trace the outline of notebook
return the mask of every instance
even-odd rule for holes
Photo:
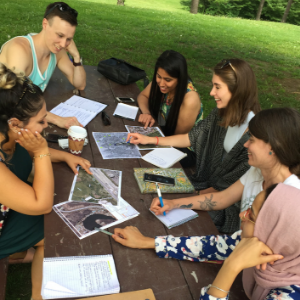
[[[181,168],[170,168],[166,169],[150,168],[134,168],[134,176],[137,181],[140,190],[142,194],[151,193],[156,193],[156,187],[155,183],[151,182],[144,182],[144,173],[155,174],[175,178],[175,186],[160,184],[160,189],[162,193],[193,193],[195,190],[193,186],[187,177],[183,169]]]
[[[198,213],[194,212],[193,210],[185,209],[174,209],[165,215],[167,216],[161,215],[155,215],[155,213],[150,210],[168,229],[178,226],[185,223],[198,217]]]
[[[132,106],[121,103],[118,103],[118,104],[113,114],[113,116],[119,117],[127,119],[134,121],[136,118],[139,108],[136,106]]]
[[[94,101],[81,97],[75,95],[71,97],[71,98],[55,107],[50,111],[52,113],[62,117],[71,117],[75,116],[82,125],[85,126],[100,112],[107,107],[107,105]]]
[[[169,168],[186,156],[187,156],[187,154],[174,148],[160,148],[152,151],[142,157],[142,159],[160,168]]]
[[[112,255],[96,255],[94,256],[80,256],[60,257],[44,258],[43,267],[42,296],[44,299],[67,298],[90,296],[118,293],[120,292],[120,287],[117,275],[114,261]]]

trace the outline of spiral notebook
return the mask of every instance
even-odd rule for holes
[[[80,256],[60,257],[44,258],[43,267],[42,296],[45,299],[66,298],[70,298],[88,296],[94,296],[117,293],[120,293],[120,287],[117,275],[114,261],[112,255],[96,255],[94,256]]]
[[[155,213],[150,210],[168,229],[178,226],[185,223],[198,217],[198,213],[194,212],[193,210],[185,209],[174,209],[165,215],[167,216],[161,215],[155,215]]]
[[[81,97],[75,95],[71,97],[71,98],[55,107],[50,111],[52,113],[62,117],[71,117],[75,116],[82,125],[85,126],[99,113],[107,107],[107,105],[91,100]]]

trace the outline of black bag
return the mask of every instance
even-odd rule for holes
[[[144,87],[146,87],[149,83],[147,76],[145,71],[136,67],[131,65],[123,60],[114,58],[111,58],[106,60],[100,61],[98,64],[97,70],[103,75],[109,79],[113,81],[123,85],[127,85],[135,82],[141,79],[144,79]]]

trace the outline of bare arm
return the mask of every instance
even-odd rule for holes
[[[68,57],[66,50],[62,49],[57,55],[57,65],[58,67],[64,74],[68,79],[72,85],[76,88],[80,90],[84,89],[86,85],[86,74],[83,66],[77,66],[75,67]],[[80,55],[74,42],[73,39],[67,49],[68,52],[73,56],[75,64],[80,62]]]
[[[178,199],[170,200],[163,199],[164,205],[163,209],[160,205],[160,202],[158,198],[154,198],[151,205],[150,209],[158,215],[162,214],[164,210],[165,211],[169,211],[175,208],[192,209],[207,211],[216,210],[221,210],[226,208],[237,202],[241,199],[244,187],[239,179],[235,183],[225,190],[220,192],[200,195]]]
[[[175,134],[182,134],[187,133],[191,130],[194,125],[201,108],[201,102],[198,93],[194,91],[191,91],[186,94],[184,98],[183,102],[180,108],[177,124],[175,131]]]
[[[158,141],[158,145],[166,146],[170,146],[182,148],[191,146],[191,145],[188,134],[180,134],[182,135],[177,135],[165,137],[159,137]],[[144,144],[142,145],[151,144],[157,144],[157,137],[151,137],[145,136],[141,134],[135,133],[129,133],[127,137],[127,142],[130,138],[130,143],[135,144]]]

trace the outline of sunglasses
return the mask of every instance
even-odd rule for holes
[[[111,123],[110,119],[108,115],[105,111],[104,112],[103,110],[101,115],[104,126],[112,125],[111,124]]]
[[[244,221],[249,221],[254,224],[255,224],[255,222],[251,220],[250,220],[249,216],[251,211],[251,207],[249,207],[245,212],[241,219]]]
[[[236,71],[235,69],[230,61],[231,60],[223,59],[221,63],[222,63],[222,66],[218,68],[215,69],[222,69],[228,66],[230,66],[235,73],[236,75]]]
[[[48,16],[55,8],[57,8],[62,12],[69,12],[74,16],[77,18],[78,14],[78,12],[66,4],[57,4],[55,5],[46,13],[44,17]]]

